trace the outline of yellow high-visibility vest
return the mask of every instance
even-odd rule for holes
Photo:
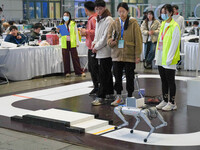
[[[75,23],[76,22],[72,21],[70,23],[70,40],[71,48],[77,47],[76,46],[76,34],[75,27]],[[67,49],[67,36],[62,36],[61,39],[61,47],[65,49]]]
[[[176,26],[178,26],[180,32],[180,36],[181,38],[181,33],[179,25],[172,19],[169,25],[168,31],[166,28],[165,31],[167,30],[167,31],[163,39],[163,45],[162,60],[162,65],[168,65],[166,64],[167,58],[167,56],[171,45],[173,32]],[[179,40],[179,43],[177,48],[173,59],[171,64],[169,65],[173,65],[177,64],[177,63],[180,59],[180,41],[182,40],[178,39],[176,40]],[[157,53],[160,40],[161,36],[161,35],[163,32],[166,21],[163,21],[161,26],[159,35],[156,49],[156,53]]]

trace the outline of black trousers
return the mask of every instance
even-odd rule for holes
[[[94,89],[98,89],[99,87],[99,70],[98,59],[96,59],[96,53],[93,53],[92,50],[89,49],[88,52],[88,68],[91,75],[92,80],[94,87]]]
[[[128,93],[128,97],[132,97],[132,95],[134,91],[134,77],[135,63],[129,62],[115,62],[117,61],[113,62],[113,70],[115,78],[115,82],[114,89],[116,90],[117,94],[121,94],[122,90],[123,90],[122,79],[123,74],[123,70],[125,70],[126,80],[126,89]]]
[[[166,69],[161,66],[158,66],[159,73],[161,78],[162,84],[162,90],[163,98],[165,102],[168,102],[168,94],[170,91],[170,102],[174,104],[175,97],[176,91],[175,76],[175,70],[171,69]]]
[[[99,77],[100,87],[98,91],[98,97],[103,98],[104,98],[107,96],[105,95],[114,94],[113,82],[113,78],[111,70],[112,68],[112,60],[109,56],[109,58],[98,59],[99,63]]]

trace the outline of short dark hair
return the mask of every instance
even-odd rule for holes
[[[174,13],[172,5],[168,4],[165,4],[161,9],[165,8],[163,9],[168,10],[168,12],[172,14],[171,16],[173,16],[173,11]]]
[[[179,9],[178,5],[173,5],[172,7],[176,9],[176,10],[180,10]]]
[[[95,2],[95,6],[98,7],[105,7],[106,5],[105,1],[103,0],[96,0]]]
[[[17,27],[12,25],[9,29],[11,32],[13,29],[18,30],[18,28]]]
[[[194,21],[193,24],[194,25],[199,25],[199,22],[198,21]]]
[[[91,1],[88,1],[84,3],[84,7],[90,11],[95,11],[95,3]]]
[[[0,6],[0,12],[3,11],[3,10]]]
[[[42,27],[42,25],[40,23],[36,23],[33,27],[33,29],[43,28]]]
[[[12,26],[15,22],[13,21],[9,21],[8,24]]]

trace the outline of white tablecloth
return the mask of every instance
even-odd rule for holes
[[[4,73],[8,78],[8,79],[16,81],[17,80],[25,80],[30,79],[36,76],[44,75],[49,74],[63,72],[63,64],[61,47],[59,46],[48,46],[42,47],[36,46],[38,47],[27,47],[9,48],[6,57],[1,61],[6,65],[1,69]]]
[[[42,47],[38,46],[34,47],[21,47],[5,49],[0,49],[0,53],[2,52],[3,57],[1,57],[0,62],[0,64],[5,64],[5,66],[1,68],[0,68],[8,78],[9,79],[14,81],[25,80],[30,79],[36,76],[38,76],[56,73],[60,73],[64,72],[63,65],[62,51],[61,46],[57,45],[58,46],[46,46]],[[79,55],[85,55],[85,57],[80,57],[80,63],[83,68],[87,61],[87,48],[84,43],[80,43],[80,47],[77,48],[78,54]],[[3,54],[4,51],[4,56]]]
[[[199,43],[185,42],[184,45],[184,55],[185,53],[184,58],[184,70],[196,70],[196,65],[198,54],[199,47]],[[200,71],[200,68],[199,69]]]

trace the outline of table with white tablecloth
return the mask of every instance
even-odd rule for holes
[[[184,45],[184,70],[196,70],[196,66],[198,54],[199,47],[199,43],[187,42],[185,42]],[[200,71],[200,68],[199,69]]]
[[[14,81],[25,80],[30,79],[34,77],[44,75],[56,73],[64,73],[63,64],[62,51],[61,46],[57,45],[54,46],[38,46],[32,47],[34,46],[11,48],[3,49],[0,49],[0,53],[2,51],[3,53],[3,50],[7,52],[5,56],[0,60],[0,64],[1,63],[6,65],[0,69],[8,78],[9,79]],[[83,45],[85,45],[85,43],[81,43],[79,48],[78,49],[78,54],[83,55],[83,54],[87,54],[87,48]],[[83,67],[85,63],[81,63]],[[79,60],[82,62],[83,60]]]

